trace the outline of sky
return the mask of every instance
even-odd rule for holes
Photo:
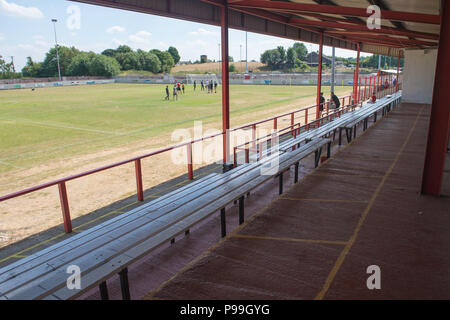
[[[46,52],[55,44],[54,24],[56,28],[57,40],[59,45],[72,46],[85,51],[93,51],[99,53],[108,48],[117,48],[120,44],[128,45],[134,49],[148,50],[153,49],[167,50],[171,45],[177,48],[183,61],[192,61],[199,60],[201,55],[206,54],[210,60],[219,60],[220,28],[213,26],[179,20],[85,4],[63,0],[0,0],[0,54],[8,63],[13,55],[16,70],[21,70],[26,63],[26,57],[31,56],[34,61],[43,61]],[[252,33],[248,33],[248,61],[254,60],[259,61],[261,53],[268,49],[272,49],[281,45],[287,48],[293,45],[294,41]],[[237,61],[245,58],[245,32],[229,29],[229,54]],[[336,55],[343,57],[356,57],[356,52],[347,50],[336,49]],[[318,46],[313,44],[305,43],[309,51],[318,51]],[[324,47],[324,54],[331,55],[331,47]],[[56,24],[52,23],[51,19],[57,19]]]

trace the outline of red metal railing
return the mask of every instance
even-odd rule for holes
[[[301,122],[295,123],[289,126],[266,135],[261,137],[255,138],[251,140],[236,146],[233,149],[233,162],[235,168],[238,165],[237,160],[237,154],[239,150],[243,151],[245,155],[245,163],[249,163],[249,159],[250,151],[258,153],[257,160],[262,160],[262,145],[267,142],[272,140],[274,138],[280,138],[289,135],[296,137],[303,130],[307,131],[312,127],[317,127],[324,123],[324,121],[331,121],[336,118],[337,118],[351,110],[357,109],[357,105],[351,105],[340,107],[338,110],[334,109],[330,113],[329,106],[329,100],[327,106],[327,110],[322,117],[311,122],[302,125]],[[295,146],[292,148],[295,149]]]
[[[366,101],[371,99],[372,89],[367,87],[367,77],[365,80],[364,92],[361,93],[362,82],[362,78],[358,79],[359,85],[356,104],[352,104],[351,96],[349,96],[349,104],[345,107],[345,96],[342,100],[342,106],[337,110],[333,109],[330,113],[330,101],[327,102],[326,106],[327,108],[324,116],[308,123],[306,121],[302,126],[301,122],[294,123],[294,117],[291,115],[291,125],[282,129],[278,130],[276,124],[273,129],[278,131],[276,131],[261,137],[256,137],[255,133],[252,134],[252,140],[236,146],[233,149],[233,164],[235,168],[237,165],[237,154],[239,150],[244,152],[245,156],[245,163],[249,163],[250,151],[258,153],[257,160],[260,160],[262,157],[261,153],[263,144],[271,140],[275,137],[280,138],[287,135],[291,135],[295,137],[302,132],[300,130],[309,130],[312,126],[317,127],[324,123],[324,121],[331,121],[345,113],[356,108]],[[393,94],[401,88],[401,83],[398,83],[398,86],[394,86],[392,80],[392,74],[388,77],[388,85],[386,88],[386,82],[381,85],[376,93],[380,98],[387,95]],[[307,120],[307,113],[305,112],[304,120]],[[305,109],[316,108],[316,106],[312,106]],[[386,78],[380,78],[380,80],[387,80]],[[376,76],[373,78],[375,83]],[[373,79],[370,76],[370,82]],[[367,94],[367,90],[369,90],[369,94]]]
[[[193,145],[200,142],[224,135],[224,131],[214,134],[185,142],[154,151],[143,155],[118,162],[91,170],[56,180],[16,192],[0,197],[0,202],[15,198],[54,186],[58,186],[62,213],[65,231],[69,234],[72,230],[69,202],[66,185],[67,182],[97,173],[110,169],[134,162],[135,164],[135,169],[137,196],[138,201],[144,201],[142,170],[142,160],[157,155],[176,149],[186,147],[187,149],[187,173],[190,180],[194,179],[193,158]],[[273,122],[273,127],[276,131],[281,118],[290,116],[291,125],[286,128],[291,128],[290,134],[297,134],[293,130],[296,115],[300,114],[300,118],[303,118],[303,125],[308,127],[318,124],[329,116],[329,104],[327,104],[326,116],[318,120],[308,121],[308,117],[311,110],[316,109],[317,105],[315,105],[289,112],[266,119],[237,127],[230,130],[230,132],[251,128],[253,140],[258,139],[257,134],[258,126],[269,122]],[[352,95],[342,97],[342,105],[344,106],[348,97],[348,105],[352,105]],[[301,126],[301,121],[296,124]],[[285,128],[279,131],[287,130]]]

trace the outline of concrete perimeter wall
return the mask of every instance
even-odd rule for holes
[[[301,73],[291,74],[269,73],[258,73],[242,74],[232,73],[230,76],[230,84],[276,85],[317,85],[317,73]],[[186,76],[172,76],[166,75],[164,76],[134,76],[114,77],[117,83],[168,84],[172,84],[177,81],[189,83],[193,80]],[[353,73],[337,73],[335,77],[335,85],[353,85]],[[204,75],[198,74],[194,76],[198,84],[201,80],[205,81],[211,79],[211,75]],[[322,79],[322,85],[330,85],[331,81],[331,74],[325,74],[324,72]],[[216,74],[219,84],[221,81],[221,74]],[[369,76],[369,74],[360,74],[361,77]]]
[[[107,79],[105,80],[92,80],[70,81],[66,81],[44,82],[20,83],[0,84],[0,90],[23,89],[27,89],[47,87],[69,86],[82,85],[102,84],[111,83],[115,83],[115,79]]]
[[[437,55],[437,49],[431,50],[405,50],[405,63],[403,75],[403,92],[402,101],[410,103],[422,103],[431,104],[433,92]]]
[[[192,83],[192,79],[184,75],[176,76],[168,75],[160,76],[121,76],[110,79],[84,80],[49,81],[35,82],[9,83],[0,83],[0,90],[20,89],[61,86],[88,85],[93,84],[120,83],[160,84],[172,84],[176,82]],[[317,85],[317,73],[299,73],[295,74],[263,73],[237,74],[234,73],[230,75],[230,84],[268,85]],[[348,86],[353,84],[353,73],[337,73],[335,77],[335,83],[337,86],[344,85]],[[331,75],[323,73],[322,85],[331,85]],[[211,79],[211,75],[194,75],[199,85],[202,78],[205,81]],[[219,83],[221,82],[221,73],[215,76]],[[368,74],[359,74],[362,78],[370,76]],[[363,80],[362,85],[365,85]]]

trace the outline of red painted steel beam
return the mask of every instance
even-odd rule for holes
[[[434,42],[428,41],[418,40],[403,38],[393,37],[390,35],[374,35],[368,32],[357,32],[341,30],[326,30],[325,33],[328,34],[346,36],[359,36],[360,38],[375,39],[384,40],[392,42],[405,43],[416,45],[433,46],[438,46],[438,41]]]
[[[355,74],[355,78],[353,94],[354,96],[354,103],[357,103],[357,92],[359,77],[359,71],[360,53],[360,44],[358,44],[357,47],[357,56]]]
[[[340,6],[316,4],[297,3],[289,2],[270,1],[258,0],[244,0],[240,1],[233,1],[230,5],[235,6],[254,7],[262,9],[278,9],[291,10],[299,13],[304,12],[322,13],[339,15],[361,17],[370,17],[372,13],[368,13],[366,8],[359,8]],[[431,24],[440,24],[440,16],[436,15],[417,13],[386,10],[381,10],[381,18],[389,20],[413,22]]]
[[[302,25],[319,27],[324,28],[331,28],[349,30],[365,32],[372,34],[383,34],[392,35],[407,36],[411,37],[413,36],[428,39],[435,40],[439,40],[439,35],[433,34],[407,31],[390,28],[382,26],[381,29],[377,29],[369,30],[366,25],[360,25],[349,23],[344,23],[325,21],[316,21],[298,18],[290,18],[289,23],[296,25]]]
[[[399,72],[400,66],[401,54],[401,50],[399,50],[398,55],[397,71],[396,82],[396,92],[398,92],[399,84]]]
[[[228,59],[229,49],[229,43],[228,28],[229,22],[228,9],[228,5],[226,0],[224,0],[224,4],[221,8],[221,38],[222,60],[222,119],[223,141],[223,160],[224,164],[228,163],[229,157],[229,134],[228,132],[230,128],[229,100],[229,63]]]
[[[286,17],[281,15],[277,14],[264,10],[248,8],[235,7],[237,8],[230,8],[235,11],[244,13],[276,22],[291,26],[296,28],[300,28],[298,27],[300,26],[289,23],[289,18]],[[318,28],[310,27],[302,27],[302,29],[312,32],[316,33],[320,33],[322,31]]]
[[[412,31],[407,31],[395,29],[383,26],[382,29],[378,30],[375,32],[372,30],[361,28],[361,30],[352,30],[354,31],[346,30],[344,31],[340,30],[326,30],[325,32],[328,34],[342,34],[345,32],[345,34],[363,35],[364,36],[376,34],[387,35],[397,36],[410,37],[419,38],[437,41],[439,40],[439,35],[435,34],[418,32]]]
[[[390,34],[401,35],[406,37],[410,37],[430,39],[439,40],[439,35],[437,34],[421,32],[413,31],[404,29],[400,29],[382,25],[380,29],[371,30],[367,28],[367,23],[360,21],[354,21],[342,18],[336,17],[332,17],[320,14],[302,12],[301,15],[306,16],[322,19],[328,22],[341,22],[346,24],[355,25],[359,26],[363,28],[367,34],[373,34],[374,32],[378,32],[384,34]],[[294,14],[290,11],[281,11],[277,11],[275,12],[281,12]],[[383,32],[379,31],[383,29]],[[387,29],[390,32],[386,32]]]
[[[320,33],[319,46],[318,66],[318,74],[317,91],[317,95],[316,104],[317,102],[316,111],[316,119],[317,121],[320,117],[320,95],[321,91],[322,73],[322,67],[323,47],[323,33]]]
[[[347,41],[352,41],[361,43],[372,44],[381,45],[392,48],[406,48],[419,47],[421,46],[407,45],[401,45],[397,43],[384,41],[375,39],[366,39],[362,37],[348,37],[349,36],[345,37],[346,42]]]
[[[441,192],[447,148],[448,147],[450,126],[450,91],[445,84],[450,82],[450,65],[447,60],[450,55],[450,3],[447,1],[442,1],[442,14],[441,35],[439,45],[436,69],[432,104],[425,161],[422,180],[422,193],[432,195],[439,196]]]
[[[375,40],[377,40],[385,42],[388,44],[398,44],[401,46],[400,47],[404,45],[423,46],[436,46],[439,44],[436,42],[417,40],[400,38],[396,38],[388,36],[381,35],[359,34],[350,33],[346,31],[335,31],[329,33],[335,34],[339,34],[343,36],[359,36],[360,39]],[[328,34],[328,31],[324,32]]]
[[[304,26],[294,25],[296,24],[289,23],[289,18],[265,10],[253,9],[249,8],[239,7],[234,8],[230,7],[231,10],[244,13],[262,18],[268,20],[276,22],[290,26],[298,29],[302,29],[310,32],[319,34],[323,31],[320,28]],[[338,35],[328,35],[328,37],[348,42],[352,42],[351,40],[347,40],[343,37]]]

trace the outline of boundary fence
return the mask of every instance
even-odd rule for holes
[[[380,84],[384,78],[378,74],[378,79],[374,79],[375,85],[369,89],[366,84],[363,94],[361,96],[361,84],[356,95],[357,101],[351,96],[341,97],[342,103],[341,109],[334,112],[330,112],[330,101],[327,102],[325,116],[319,119],[313,119],[311,114],[312,112],[314,116],[317,105],[313,105],[269,118],[244,125],[231,129],[227,132],[222,132],[177,144],[142,155],[105,166],[63,178],[16,192],[0,197],[0,202],[15,198],[54,186],[58,186],[60,202],[65,232],[68,233],[72,232],[72,223],[66,184],[67,182],[130,163],[135,163],[135,172],[137,196],[138,201],[144,201],[144,195],[141,160],[176,149],[181,148],[186,148],[187,162],[187,171],[188,179],[194,179],[193,158],[193,145],[220,136],[223,138],[230,133],[239,130],[246,130],[250,129],[252,132],[252,142],[262,138],[257,136],[258,127],[266,125],[273,125],[273,129],[278,133],[287,133],[294,134],[301,128],[308,130],[314,126],[320,126],[324,119],[329,118],[341,113],[350,108],[354,108],[368,97],[370,97],[375,92],[378,98],[393,93],[399,90],[400,85],[394,86],[382,87]],[[278,121],[284,117],[290,117],[291,122],[289,126],[278,131]],[[230,150],[236,150],[239,146],[230,146]],[[296,116],[299,121],[295,122]]]

